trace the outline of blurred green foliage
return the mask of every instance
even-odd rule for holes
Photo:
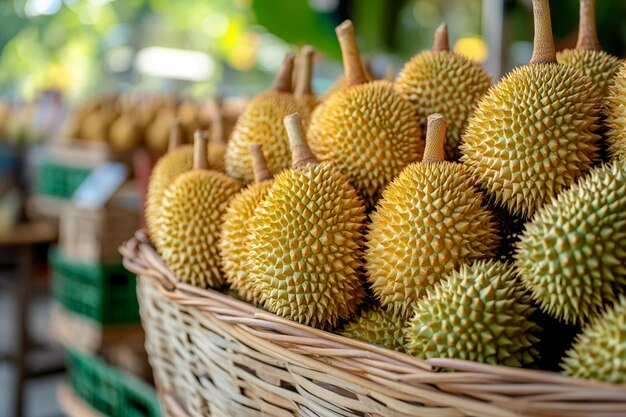
[[[30,98],[43,88],[60,88],[69,98],[77,98],[104,90],[133,88],[184,89],[190,94],[203,95],[220,90],[229,94],[243,91],[254,92],[266,86],[280,60],[275,57],[294,45],[311,44],[327,57],[339,61],[340,54],[334,31],[340,19],[352,17],[363,54],[384,52],[393,61],[400,63],[419,51],[430,47],[433,31],[441,21],[448,21],[452,45],[459,37],[480,35],[482,0],[324,0],[39,0],[58,7],[50,14],[26,14],[29,5],[37,0],[2,0],[0,4],[0,94],[17,100]],[[137,52],[146,46],[163,46],[195,50],[207,53],[218,65],[212,77],[204,83],[191,83],[153,78],[137,73],[132,64]],[[597,2],[597,16],[600,40],[606,51],[622,56],[626,48],[626,26],[622,23],[626,12],[626,0]],[[575,37],[578,18],[578,0],[551,0],[555,36],[565,44]],[[505,0],[511,40],[532,40],[532,16],[528,0]],[[315,4],[339,4],[338,10],[315,10]]]

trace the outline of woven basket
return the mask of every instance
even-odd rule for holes
[[[138,286],[142,320],[147,335],[147,349],[163,407],[171,416],[360,416],[393,417],[417,416],[440,417],[483,416],[501,417],[526,416],[626,416],[626,386],[574,379],[552,373],[481,364],[461,360],[433,359],[426,361],[292,322],[213,290],[204,290],[179,282],[151,246],[143,233],[139,232],[121,249],[126,267],[140,277]],[[456,372],[437,372],[437,368],[449,368]]]

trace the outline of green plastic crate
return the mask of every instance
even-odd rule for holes
[[[135,275],[126,270],[121,263],[107,264],[95,264],[71,262],[63,257],[57,246],[50,249],[49,257],[52,273],[52,292],[54,299],[70,312],[89,318],[103,325],[135,324],[140,322],[139,307],[136,292],[136,279]]]
[[[155,390],[149,385],[135,376],[119,370],[107,364],[97,357],[87,355],[71,349],[66,353],[66,364],[69,383],[75,393],[93,408],[110,417],[160,417],[161,413]]]
[[[70,199],[74,192],[92,171],[91,169],[79,167],[62,165],[49,161],[44,161],[37,169],[35,180],[35,189],[37,194],[40,194],[65,199]]]

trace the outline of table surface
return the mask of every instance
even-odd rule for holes
[[[30,222],[17,224],[9,234],[0,235],[0,247],[31,245],[42,243],[55,242],[58,238],[58,227],[55,222],[44,220],[39,220]]]

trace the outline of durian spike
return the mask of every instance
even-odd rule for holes
[[[580,0],[580,12],[578,36],[576,49],[583,50],[601,50],[601,49],[597,35],[595,15],[595,0]]]
[[[438,27],[435,32],[434,37],[432,51],[449,51],[449,43],[447,23],[443,22]]]
[[[552,30],[550,13],[549,0],[532,0],[534,20],[534,31],[533,54],[529,64],[538,64],[557,63],[556,54]]]
[[[292,80],[292,75],[294,64],[294,53],[287,53],[275,78],[272,85],[271,90],[278,92],[285,92],[287,93],[292,92],[293,85]]]
[[[289,138],[292,155],[292,165],[293,169],[300,169],[310,165],[317,165],[319,162],[310,149],[307,142],[302,126],[300,115],[297,112],[284,117],[284,124]]]
[[[443,162],[445,159],[444,149],[447,123],[442,115],[438,113],[428,115],[427,122],[427,127],[424,156],[423,155],[422,163],[428,163]]]
[[[262,145],[258,143],[254,143],[249,146],[249,150],[252,157],[254,175],[255,179],[255,183],[259,183],[274,178],[268,167],[266,159],[262,150]]]
[[[193,170],[208,170],[207,147],[208,135],[206,131],[196,130],[194,134],[194,142],[193,165]]]
[[[312,88],[312,74],[313,58],[316,50],[310,45],[306,45],[302,47],[299,59],[299,65],[298,63],[299,70],[295,87],[294,95],[298,97],[313,96],[314,94]]]
[[[353,25],[350,20],[346,20],[336,28],[336,33],[339,41],[342,54],[344,70],[347,84],[351,86],[362,84],[368,81],[355,38]]]
[[[211,113],[211,143],[218,145],[227,146],[227,140],[224,129],[223,116],[221,106],[217,101],[214,104],[213,109]]]
[[[182,143],[182,139],[181,124],[179,119],[175,119],[172,123],[170,131],[170,136],[168,146],[168,153],[179,147]]]

